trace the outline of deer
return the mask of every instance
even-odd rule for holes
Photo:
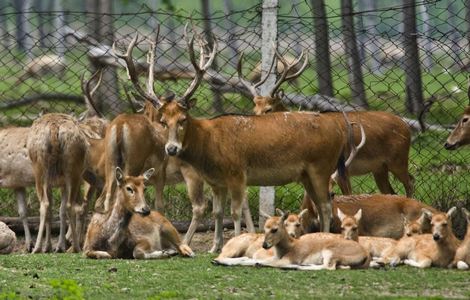
[[[189,245],[202,218],[207,205],[203,193],[203,180],[195,170],[188,164],[174,157],[168,157],[165,153],[161,134],[164,130],[162,126],[155,118],[155,105],[159,105],[159,99],[156,95],[153,82],[156,42],[159,34],[153,43],[152,41],[148,57],[149,65],[149,72],[146,91],[140,86],[135,66],[132,59],[132,52],[138,40],[138,35],[135,35],[124,54],[117,51],[114,44],[113,49],[116,56],[124,60],[126,64],[128,75],[136,90],[146,101],[144,108],[144,114],[122,114],[115,118],[108,127],[105,139],[105,173],[107,179],[103,193],[97,201],[97,208],[104,206],[104,211],[108,211],[115,184],[113,179],[113,173],[116,166],[121,165],[127,174],[136,175],[146,167],[152,166],[157,170],[151,180],[155,186],[156,190],[155,206],[159,211],[163,211],[163,189],[165,184],[174,184],[184,181],[187,185],[189,197],[193,208],[193,216],[189,227],[183,241]],[[191,44],[190,53],[195,51]]]
[[[337,215],[341,222],[341,234],[344,239],[351,240],[358,242],[370,255],[374,260],[384,256],[388,253],[394,248],[397,243],[395,239],[381,237],[359,236],[359,224],[361,223],[362,213],[362,209],[360,209],[353,215],[349,215],[342,212],[340,208],[337,208]]]
[[[171,256],[173,247],[181,256],[194,257],[192,249],[182,242],[176,229],[165,217],[156,211],[151,211],[145,199],[144,191],[145,185],[155,171],[152,167],[139,176],[127,176],[118,166],[115,171],[115,178],[117,186],[113,208],[105,214],[99,213],[94,214],[88,227],[84,247],[84,257],[99,259],[124,258],[147,259],[157,259]]]
[[[194,119],[189,112],[197,101],[192,97],[211,61],[202,55],[199,64],[192,63],[196,71],[194,78],[186,92],[181,97],[161,102],[158,109],[159,121],[164,128],[165,151],[170,156],[176,157],[194,167],[214,192],[213,213],[215,220],[215,238],[211,252],[219,252],[223,245],[222,224],[225,198],[229,192],[231,196],[231,214],[234,221],[235,236],[241,233],[240,218],[246,186],[271,186],[282,185],[292,182],[301,182],[309,195],[320,209],[320,221],[323,231],[330,231],[331,204],[328,193],[328,184],[330,176],[338,166],[343,170],[344,164],[343,150],[345,133],[338,121],[312,112],[281,112],[258,116],[225,115],[209,119]],[[281,76],[279,83],[283,81],[285,76]]]
[[[320,270],[322,269],[333,270],[337,268],[365,268],[369,267],[370,257],[368,254],[357,242],[338,238],[334,236],[330,237],[317,238],[314,234],[306,234],[297,239],[292,238],[287,232],[283,222],[288,218],[288,213],[284,213],[281,217],[273,217],[267,220],[264,227],[265,237],[263,243],[263,249],[269,249],[273,248],[275,255],[272,257],[258,262],[258,265],[282,268],[290,268],[304,270]]]
[[[45,75],[50,74],[58,76],[63,76],[67,67],[65,61],[65,57],[53,54],[46,54],[37,57],[33,59],[25,66],[25,70],[23,74],[19,77],[16,83],[17,84],[24,82],[27,78],[39,78]]]
[[[79,218],[77,212],[81,207],[80,198],[80,187],[86,166],[86,160],[88,148],[87,137],[101,138],[97,134],[86,128],[82,128],[77,120],[71,116],[59,113],[52,113],[44,115],[33,122],[27,141],[27,148],[32,164],[37,196],[40,202],[40,223],[36,243],[32,252],[37,253],[41,251],[48,253],[51,249],[51,221],[53,200],[51,196],[51,188],[58,185],[63,186],[66,195],[62,202],[59,216],[61,220],[61,230],[56,251],[65,251],[65,216],[67,215],[71,229],[72,247],[72,252],[80,252],[79,242],[80,234],[77,228],[81,228],[81,224],[76,225]],[[45,243],[43,249],[43,238],[45,230]]]
[[[410,220],[404,215],[402,215],[403,219],[403,226],[404,228],[403,233],[403,237],[408,236],[412,236],[416,235],[423,234],[423,228],[427,222],[429,225],[429,220],[427,219],[427,215],[423,210],[422,213],[420,217],[416,219],[412,220]]]
[[[264,234],[260,233],[244,233],[231,239],[225,244],[217,258],[213,261],[215,264],[226,265],[236,265],[244,262],[246,258],[253,259],[265,259],[274,255],[273,250],[266,250],[262,248],[264,238]],[[290,213],[284,223],[288,235],[295,239],[299,238],[304,233],[301,226],[301,220],[303,216],[308,210],[304,210],[297,214]],[[277,213],[282,216],[283,212],[279,209],[275,209]],[[263,212],[261,212],[266,218],[270,218],[271,216]]]
[[[440,212],[434,208],[419,201],[399,195],[391,195],[377,194],[367,195],[363,195],[335,196],[332,201],[333,213],[331,232],[336,233],[341,233],[341,222],[337,214],[338,207],[344,214],[353,215],[360,209],[362,210],[362,222],[360,222],[358,230],[360,236],[367,236],[386,237],[394,239],[400,239],[405,233],[405,228],[409,228],[411,225],[405,226],[404,218],[407,218],[407,223],[413,222],[419,222],[421,227],[422,232],[427,233],[431,232],[431,228],[428,217],[422,217],[422,208],[434,213]],[[314,232],[319,230],[315,225],[317,221],[317,214],[315,206],[310,201],[302,203],[302,209],[308,209],[308,213],[306,213],[302,219],[302,225],[306,232]]]
[[[410,266],[421,268],[427,268],[432,266],[439,267],[447,267],[451,266],[460,243],[453,233],[451,223],[451,218],[457,207],[453,207],[445,213],[434,213],[426,211],[431,220],[432,230],[431,234],[424,234],[401,238],[392,252],[378,261],[395,266],[402,262]]]
[[[453,261],[452,264],[453,267],[457,267],[458,269],[465,270],[469,269],[470,261],[470,213],[467,209],[463,208],[462,209],[462,210],[466,217],[467,225],[467,229],[465,237],[460,246],[457,248],[455,256]]]
[[[470,121],[469,123],[470,117],[470,80],[469,82],[469,86],[467,91],[467,95],[469,100],[469,104],[465,109],[463,115],[459,121],[456,126],[449,135],[443,147],[447,150],[456,150],[462,146],[470,144]]]
[[[347,169],[348,176],[357,176],[372,173],[380,192],[384,194],[396,194],[388,179],[388,172],[392,173],[403,185],[407,196],[411,197],[413,193],[413,179],[408,170],[409,153],[411,142],[411,134],[408,125],[399,117],[388,112],[374,111],[365,111],[361,112],[348,112],[349,117],[353,123],[362,124],[368,140]],[[252,95],[255,106],[253,110],[256,115],[260,115],[275,112],[284,112],[288,110],[281,101],[285,93],[280,88],[282,81],[278,81],[268,96],[258,94],[257,88],[266,81],[267,76],[255,84],[245,79],[242,73],[243,51],[238,61],[237,68],[238,77],[241,82]],[[270,70],[273,66],[276,57],[283,65],[283,72],[281,76],[282,80],[290,80],[299,77],[307,65],[307,60],[299,67],[301,56],[292,62],[290,62],[278,52],[276,47]],[[343,194],[351,194],[351,189],[348,180],[338,183]],[[344,118],[340,112],[329,112],[321,114],[332,119],[339,119]],[[354,131],[355,144],[360,144],[359,127]],[[287,75],[293,72],[294,68],[299,70],[293,74]],[[343,143],[347,144],[346,138]]]

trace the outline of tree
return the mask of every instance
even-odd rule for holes
[[[382,73],[380,63],[377,54],[381,52],[377,44],[378,43],[377,38],[379,35],[376,28],[378,23],[376,12],[377,8],[377,4],[375,0],[359,0],[359,8],[362,12],[360,16],[361,22],[363,28],[358,32],[362,32],[359,37],[360,48],[364,51],[362,58],[364,62],[362,64],[370,65],[370,70],[374,73]]]
[[[27,13],[31,10],[31,0],[15,0],[13,3],[17,12],[16,19],[16,34],[17,46],[19,50],[25,53],[31,60],[33,57],[32,49],[33,47],[33,42],[31,36],[31,31],[30,20],[27,18],[31,15]]]
[[[324,0],[311,0],[313,11],[314,22],[315,48],[316,67],[319,89],[319,93],[328,96],[333,96],[333,88],[331,70],[331,66],[329,48],[328,25],[326,16]]]
[[[416,9],[415,0],[403,0],[404,35],[404,43],[405,53],[404,68],[406,76],[406,86],[407,100],[406,105],[409,112],[417,115],[422,111],[423,101],[421,75],[417,42],[416,29]]]
[[[342,29],[348,62],[349,78],[353,102],[366,109],[368,105],[366,98],[361,65],[359,54],[357,47],[356,38],[354,27],[352,3],[352,0],[341,0]]]

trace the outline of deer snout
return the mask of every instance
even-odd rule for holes
[[[149,206],[147,205],[138,210],[136,212],[144,216],[148,216],[149,215],[151,211]]]
[[[455,150],[458,146],[458,144],[456,143],[452,143],[454,144],[447,142],[444,144],[444,148],[447,150]]]
[[[168,155],[173,156],[177,155],[178,153],[181,149],[177,145],[171,144],[167,144],[165,148],[166,152]]]
[[[433,234],[433,240],[435,241],[439,241],[441,237],[439,234]]]
[[[265,241],[265,243],[264,241],[262,246],[264,249],[268,249],[271,248],[272,244],[271,246],[270,243],[269,243]]]
[[[289,234],[292,238],[296,238],[296,234],[294,233],[289,233]]]

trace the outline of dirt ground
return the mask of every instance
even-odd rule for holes
[[[212,246],[213,241],[214,233],[213,231],[207,231],[205,232],[196,232],[190,245],[193,250],[197,253],[201,253],[208,252]],[[17,253],[25,253],[24,236],[17,236],[17,243],[14,252]],[[224,242],[226,243],[230,238],[234,236],[233,230],[224,230]],[[53,247],[55,246],[58,240],[58,237],[54,235],[52,242],[53,242]],[[35,242],[36,236],[33,236],[33,243]],[[180,234],[182,239],[185,234]]]

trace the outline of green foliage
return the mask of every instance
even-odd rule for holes
[[[21,299],[15,292],[11,291],[7,291],[5,292],[1,292],[0,295],[0,300],[14,300]]]
[[[84,299],[83,294],[83,288],[79,286],[75,280],[65,279],[54,279],[50,281],[50,284],[53,289],[53,295],[50,299],[57,300],[77,300]]]

